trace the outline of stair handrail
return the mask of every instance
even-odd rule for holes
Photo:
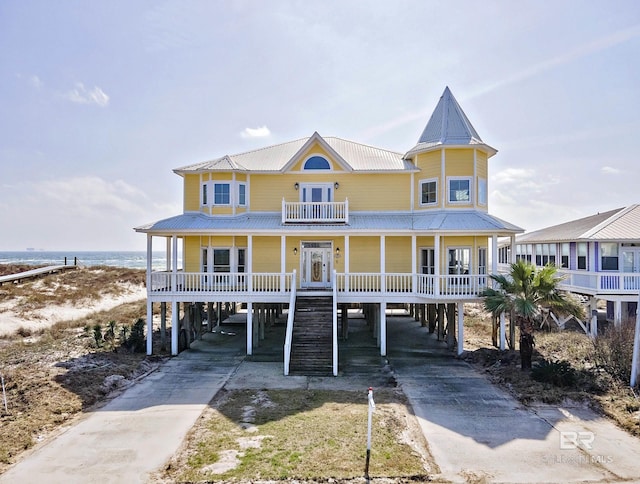
[[[297,284],[296,283],[296,270],[294,269],[292,274],[291,285],[291,290],[288,315],[284,347],[284,375],[289,376],[293,328],[294,324],[295,308]]]
[[[338,331],[337,300],[338,296],[337,283],[337,273],[335,269],[333,271],[332,283],[333,289],[333,312],[332,310],[333,318],[332,328],[333,336],[333,342],[332,346],[333,352],[332,359],[333,357],[333,376],[338,376]]]

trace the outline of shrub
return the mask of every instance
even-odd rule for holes
[[[613,378],[624,384],[629,384],[631,373],[631,366],[633,350],[634,331],[635,331],[634,323],[630,321],[625,321],[618,327],[613,326],[609,327],[603,334],[596,337],[593,343],[593,360],[597,367],[603,370]]]
[[[531,372],[531,377],[535,380],[544,383],[549,383],[559,387],[569,387],[574,385],[576,381],[576,373],[570,363],[564,360],[556,361],[542,360],[539,365],[533,368]]]
[[[134,352],[142,352],[146,351],[146,343],[144,334],[144,330],[145,322],[142,318],[138,318],[135,322],[131,327],[129,336],[127,340],[127,347]]]
[[[103,339],[101,324],[98,323],[94,325],[93,330],[93,334],[96,346],[99,348],[102,345]]]

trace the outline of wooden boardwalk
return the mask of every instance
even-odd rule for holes
[[[4,283],[8,282],[19,283],[26,279],[35,278],[44,275],[48,275],[70,269],[75,269],[79,266],[73,265],[52,265],[38,268],[18,273],[0,276],[0,286]]]

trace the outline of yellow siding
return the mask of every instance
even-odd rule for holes
[[[385,250],[386,268],[386,272],[391,273],[405,273],[412,272],[411,261],[411,237],[386,237],[385,242],[386,252]]]
[[[199,173],[194,175],[184,175],[184,211],[198,211],[200,208],[200,177]]]
[[[340,185],[338,192],[341,198],[348,197],[350,210],[361,211],[387,211],[410,210],[410,191],[411,179],[409,174],[361,174],[352,176]]]
[[[184,250],[183,259],[184,268],[185,272],[201,272],[201,265],[200,261],[201,253],[200,236],[193,236],[191,237],[185,237],[183,243],[184,244],[183,249]]]
[[[486,153],[480,151],[476,151],[476,161],[477,163],[476,168],[476,172],[478,177],[488,179],[488,161]]]
[[[280,272],[280,237],[253,237],[253,272]]]
[[[425,248],[434,247],[434,237],[430,236],[421,236],[416,238],[416,245],[419,251],[420,248]],[[420,263],[419,259],[417,263]]]
[[[251,184],[249,191],[251,211],[275,211],[280,212],[282,207],[282,199],[293,202],[299,200],[299,192],[295,190],[294,185],[296,182],[300,183],[300,176],[291,174],[275,175],[255,174],[251,176]]]
[[[379,237],[350,237],[350,272],[380,272],[380,242]]]
[[[211,207],[210,212],[213,215],[230,215],[233,213],[233,209],[231,205],[225,205],[223,206],[215,206]]]
[[[431,178],[439,176],[441,171],[441,150],[431,152],[418,154],[415,163],[421,171],[419,176],[422,178]]]
[[[474,159],[473,154],[473,149],[445,149],[445,163],[446,177],[453,176],[473,176],[474,172],[474,168],[473,163]]]

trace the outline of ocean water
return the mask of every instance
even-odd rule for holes
[[[34,250],[28,251],[0,252],[0,264],[54,265],[65,264],[72,265],[77,261],[78,266],[97,266],[101,265],[130,268],[146,269],[146,251],[44,251]],[[166,270],[166,258],[164,252],[153,252],[152,257],[152,266],[154,270]]]

